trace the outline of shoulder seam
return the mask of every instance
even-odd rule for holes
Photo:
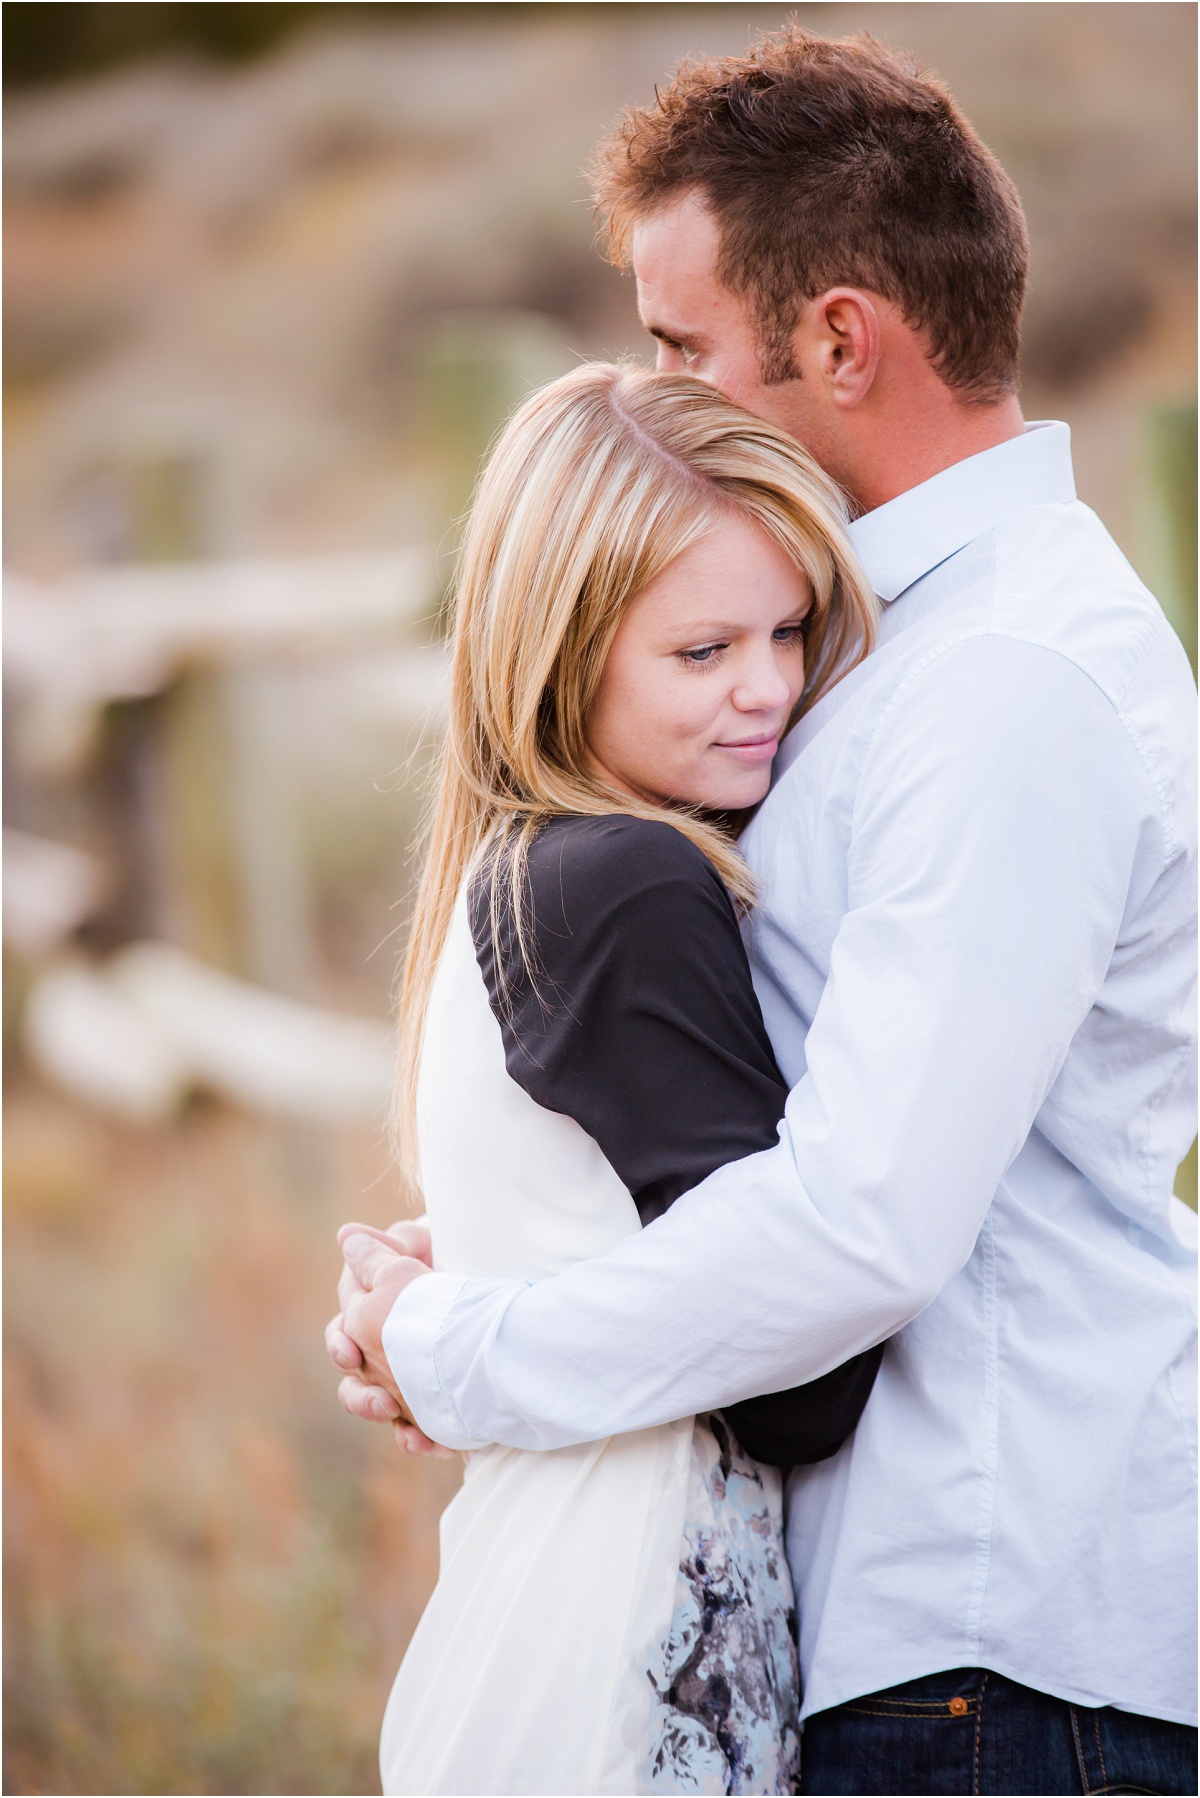
[[[1126,694],[1164,628],[1168,628],[1166,619],[1156,599],[1112,539],[1097,514],[1077,497],[1069,505],[1082,513],[1103,535],[1108,546],[1133,585],[1147,602],[1145,618],[1139,634],[1144,639],[1127,677],[1119,691],[1111,695],[1106,694],[1120,712]],[[1012,532],[1005,528],[1012,521],[1005,521],[996,527],[996,592],[993,596],[993,604],[1001,586],[1001,557],[1010,553]],[[1058,654],[1099,685],[1072,657],[1048,644],[1040,645],[1014,632],[999,629],[996,633],[1020,641],[1030,641],[1032,647],[1045,647]]]
[[[1127,739],[1154,795],[1164,836],[1165,851],[1163,866],[1168,867],[1178,856],[1181,847],[1172,821],[1172,807],[1143,743],[1118,702],[1079,662],[1056,647],[990,625],[942,637],[932,645],[908,668],[876,719],[866,747],[869,754],[879,733],[894,707],[922,673],[948,653],[968,643],[991,638],[1017,644],[1033,652],[1051,656],[1072,670],[1096,692],[1112,714]],[[1146,645],[1146,655],[1158,636],[1157,630]]]

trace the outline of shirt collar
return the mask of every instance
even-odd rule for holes
[[[1053,421],[1027,424],[1024,434],[960,461],[853,522],[849,528],[854,546],[880,599],[889,604],[924,575],[1018,509],[1038,505],[1066,503],[1076,499],[1068,424]]]

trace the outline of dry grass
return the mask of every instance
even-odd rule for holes
[[[387,1687],[436,1572],[436,1520],[457,1480],[457,1469],[403,1459],[386,1433],[351,1423],[338,1410],[321,1340],[337,1267],[333,1227],[348,1214],[386,1223],[390,1196],[382,1147],[370,1136],[309,1136],[212,1108],[196,1108],[177,1130],[148,1135],[89,1118],[40,1089],[24,1085],[9,1097],[6,1141],[7,1791],[15,1793],[362,1793],[379,1791],[374,1744]]]

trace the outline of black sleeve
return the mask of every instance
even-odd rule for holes
[[[529,960],[520,953],[502,864],[477,876],[471,891],[471,921],[478,959],[503,1036],[508,1073],[539,1105],[572,1117],[595,1139],[632,1195],[645,1224],[718,1167],[773,1145],[788,1093],[767,1037],[732,903],[711,862],[670,824],[615,816],[557,819],[544,827],[530,847],[523,919]],[[725,1414],[748,1451],[763,1460],[788,1465],[819,1460],[834,1452],[855,1426],[869,1394],[882,1351],[876,1348],[806,1386],[727,1407]],[[498,940],[493,942],[490,896],[497,879]]]

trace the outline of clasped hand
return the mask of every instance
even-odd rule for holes
[[[416,1425],[390,1370],[382,1345],[382,1329],[397,1297],[413,1280],[431,1271],[429,1228],[422,1222],[399,1222],[385,1232],[357,1223],[343,1225],[337,1235],[345,1262],[338,1286],[340,1309],[325,1328],[326,1349],[333,1364],[343,1375],[337,1394],[345,1411],[366,1421],[392,1423],[399,1447],[412,1454],[448,1459],[454,1452],[431,1441]]]

